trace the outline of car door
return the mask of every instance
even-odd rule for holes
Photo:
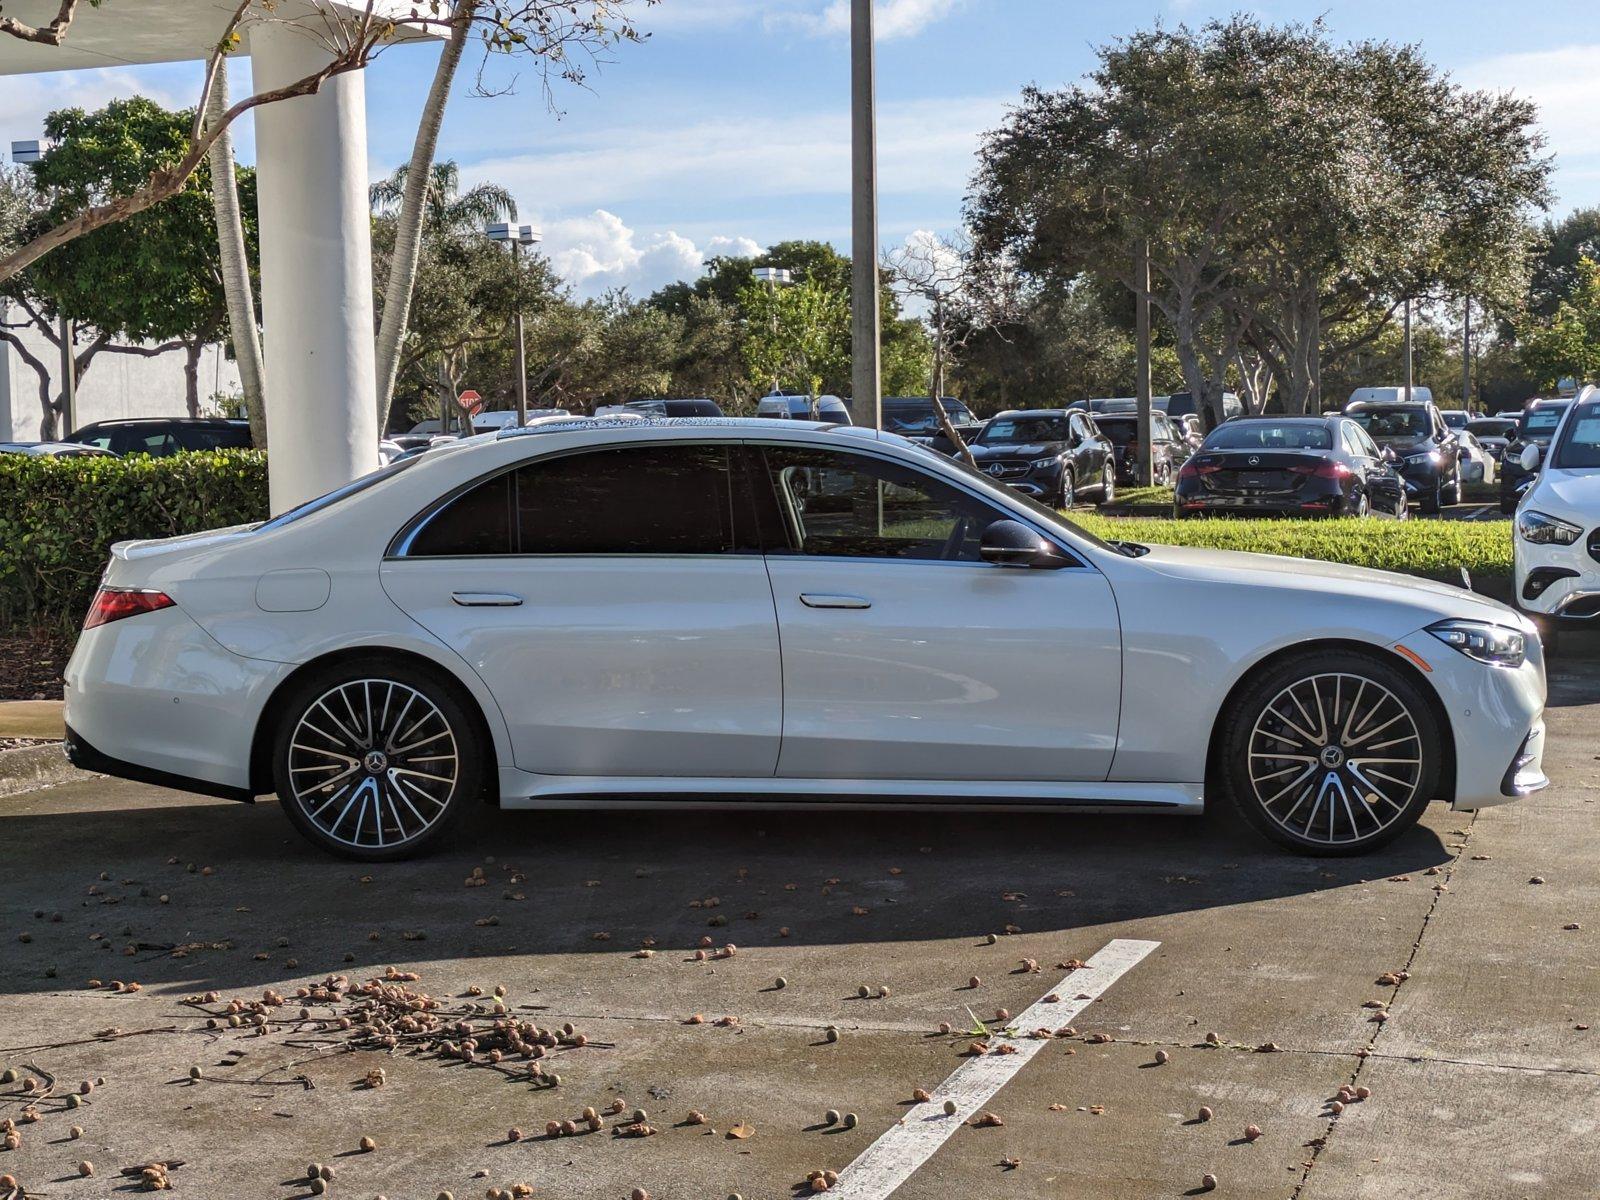
[[[780,663],[772,592],[746,509],[736,517],[729,461],[738,444],[655,441],[538,458],[480,482],[415,523],[382,565],[383,587],[398,606],[464,658],[494,693],[509,731],[517,768],[555,775],[770,777],[776,768],[781,730]]]
[[[1361,475],[1372,509],[1392,513],[1402,512],[1405,503],[1405,491],[1403,481],[1396,467],[1384,459],[1380,449],[1363,428],[1353,422],[1345,421],[1340,423],[1346,448]]]
[[[1013,514],[965,486],[869,450],[791,445],[754,445],[750,465],[781,635],[784,684],[783,742],[777,774],[787,778],[953,780],[1104,780],[1115,749],[1121,682],[1120,630],[1111,589],[1099,571],[1063,549],[1072,565],[1059,570],[1000,567],[983,562],[977,552],[983,528]]]
[[[1103,470],[1108,453],[1109,444],[1091,420],[1081,413],[1072,413],[1069,419],[1071,438],[1071,458],[1076,486],[1080,489],[1097,487],[1100,483]]]

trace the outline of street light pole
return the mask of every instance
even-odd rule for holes
[[[1148,239],[1141,239],[1138,245],[1135,278],[1138,288],[1136,296],[1136,430],[1138,453],[1135,465],[1135,477],[1142,486],[1153,485],[1153,432],[1150,349],[1150,264]]]
[[[767,285],[770,293],[775,297],[779,287],[793,283],[793,274],[789,269],[766,266],[754,268],[752,273],[756,280]],[[776,338],[779,327],[779,320],[776,303],[774,301],[771,323],[772,332]],[[776,363],[774,367],[775,372],[772,385],[772,394],[778,394],[781,381],[776,371]]]
[[[519,427],[526,425],[528,409],[524,320],[519,297],[512,316],[515,344],[515,386],[517,421]],[[530,225],[516,225],[507,221],[486,225],[485,235],[493,241],[509,242],[520,285],[520,266],[522,247],[535,245],[542,240],[541,232]]]
[[[1413,398],[1414,376],[1412,325],[1412,301],[1407,297],[1404,306],[1404,357],[1405,361],[1404,376],[1404,399],[1408,404]]]
[[[852,145],[852,405],[857,421],[881,429],[881,402],[877,200],[876,173],[875,74],[872,0],[852,0],[851,17]]]
[[[1472,368],[1471,340],[1472,336],[1471,321],[1471,300],[1468,296],[1464,300],[1462,374],[1462,408],[1470,414],[1470,404]]]

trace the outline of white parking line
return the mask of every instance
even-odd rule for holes
[[[839,1181],[828,1194],[841,1200],[883,1200],[901,1186],[962,1124],[973,1116],[1047,1043],[1040,1038],[990,1038],[991,1053],[965,1061],[932,1093],[929,1101],[917,1105],[840,1173]],[[1053,1003],[1043,999],[1012,1019],[1011,1027],[1025,1033],[1039,1027],[1058,1028],[1067,1024],[1129,970],[1159,946],[1160,942],[1119,938],[1107,944],[1082,967],[1068,975],[1050,994],[1062,997]],[[1015,1053],[995,1053],[1003,1041],[1015,1047]],[[943,1109],[947,1100],[955,1102],[955,1111],[947,1115]]]

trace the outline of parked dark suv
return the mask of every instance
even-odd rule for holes
[[[1522,450],[1530,444],[1539,445],[1542,454],[1548,451],[1555,432],[1565,411],[1573,401],[1566,398],[1536,398],[1527,402],[1502,454],[1500,476],[1500,508],[1503,513],[1513,514],[1522,496],[1538,473],[1523,470],[1519,460]]]
[[[72,432],[63,440],[97,447],[118,455],[141,454],[163,457],[186,451],[202,451],[233,448],[250,449],[253,445],[248,422],[241,419],[217,418],[135,418],[96,422]]]
[[[1345,408],[1345,415],[1360,425],[1379,446],[1393,451],[1408,495],[1417,500],[1421,513],[1437,514],[1444,504],[1458,504],[1462,497],[1461,473],[1458,441],[1432,402],[1353,402]]]
[[[994,479],[1057,508],[1070,508],[1083,494],[1093,494],[1100,505],[1109,504],[1115,497],[1115,458],[1111,442],[1100,433],[1092,417],[1081,410],[1015,410],[1001,413],[989,420],[970,446],[976,467]]]
[[[1135,414],[1103,413],[1093,418],[1100,432],[1113,444],[1118,484],[1130,486],[1137,482],[1138,457],[1138,418]],[[1179,465],[1190,455],[1187,443],[1181,443],[1166,415],[1158,411],[1151,411],[1151,428],[1153,482],[1160,487],[1171,482]]]

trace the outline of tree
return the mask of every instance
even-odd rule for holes
[[[774,388],[804,393],[813,398],[823,393],[824,382],[831,378],[848,377],[850,356],[850,303],[848,295],[812,279],[780,288],[750,282],[739,295],[739,305],[747,320],[743,352],[750,375],[758,381],[771,381]]]
[[[1562,379],[1571,378],[1580,384],[1600,380],[1600,261],[1586,255],[1576,261],[1569,295],[1558,303],[1553,317],[1522,330],[1520,359],[1541,388],[1552,388]]]
[[[207,167],[203,164],[168,203],[80,237],[4,285],[37,330],[60,346],[57,317],[69,318],[89,339],[76,354],[80,376],[100,352],[151,355],[180,346],[185,352],[188,408],[197,415],[200,401],[197,367],[203,346],[222,337],[227,317]],[[193,114],[167,111],[146,98],[113,101],[93,114],[70,108],[49,114],[44,125],[56,148],[29,168],[38,201],[20,236],[51,226],[96,195],[112,192],[145,175],[187,138]],[[49,433],[62,409],[59,398],[47,402],[43,426]],[[253,173],[243,172],[242,182],[253,214]],[[254,219],[245,226],[253,254]]]
[[[1402,300],[1470,296],[1495,305],[1517,292],[1528,240],[1528,213],[1545,202],[1549,170],[1530,105],[1513,97],[1461,90],[1412,49],[1371,42],[1335,47],[1321,23],[1272,27],[1238,16],[1203,28],[1143,31],[1102,50],[1089,84],[1047,93],[1030,88],[1005,125],[984,140],[969,212],[982,252],[1062,283],[1085,272],[1135,288],[1133,265],[1141,239],[1151,247],[1152,303],[1171,329],[1185,383],[1217,418],[1227,373],[1247,346],[1270,365],[1285,404],[1293,412],[1316,406],[1324,352],[1334,359],[1378,335]]]
[[[211,147],[209,161],[212,189],[212,206],[218,237],[221,280],[228,316],[229,330],[238,367],[254,446],[260,450],[268,447],[265,413],[265,374],[244,219],[238,195],[238,173],[233,153],[231,131],[226,127]],[[216,122],[226,110],[228,97],[226,60],[219,60],[207,120]]]
[[[456,12],[441,16],[439,0],[411,7],[408,17],[377,16],[373,0],[351,16],[319,4],[308,9],[239,0],[208,57],[188,142],[129,189],[97,197],[50,228],[41,230],[0,259],[0,282],[4,282],[46,254],[94,230],[122,221],[179,193],[233,121],[261,106],[316,93],[330,78],[366,68],[379,53],[409,31],[447,32]],[[619,41],[642,39],[619,10],[631,0],[479,0],[467,21],[487,53],[530,57],[547,87],[552,77],[580,84],[586,77],[585,63]],[[240,99],[215,116],[210,100],[222,60],[242,44],[244,31],[267,23],[290,24],[328,51],[327,62],[306,77]],[[31,26],[10,17],[0,17],[0,34],[51,46],[62,44],[80,7],[78,0],[62,0],[56,18],[42,26]]]

